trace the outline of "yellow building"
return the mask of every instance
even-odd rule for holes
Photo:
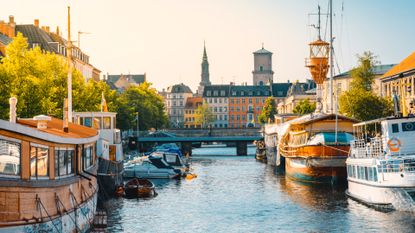
[[[196,116],[198,107],[203,104],[203,102],[202,97],[189,97],[187,99],[184,111],[184,127],[187,128],[201,128],[201,124],[196,122]]]
[[[383,97],[391,98],[395,94],[400,97],[404,97],[405,98],[400,98],[402,106],[405,106],[405,108],[401,110],[404,116],[408,114],[415,114],[415,52],[414,52],[406,58],[401,62],[393,67],[380,78],[381,82],[381,93]]]

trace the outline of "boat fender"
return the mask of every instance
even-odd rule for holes
[[[389,139],[387,143],[388,146],[391,152],[399,152],[401,145],[401,141],[395,137],[392,137],[394,138]]]

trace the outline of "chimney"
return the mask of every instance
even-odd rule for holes
[[[60,36],[60,32],[59,27],[58,25],[56,29],[56,34]]]
[[[5,28],[6,26],[4,21],[2,20],[0,20],[0,33],[7,34],[5,32]]]
[[[10,107],[9,120],[12,123],[16,123],[16,112],[17,98],[15,97],[11,97],[9,100]]]
[[[37,120],[37,129],[47,129],[47,125],[50,120],[51,122],[51,117],[43,115],[38,115],[33,118],[36,122]]]
[[[12,15],[10,15],[9,18],[9,24],[15,24],[14,20],[14,16]]]
[[[50,33],[50,27],[48,26],[45,27],[47,33]]]
[[[39,27],[39,19],[35,19],[34,22],[35,27]]]
[[[66,133],[70,132],[69,131],[68,124],[69,126],[68,111],[68,100],[66,97],[64,100],[64,104],[63,121],[63,131]]]

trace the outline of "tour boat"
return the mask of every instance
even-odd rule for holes
[[[0,232],[85,232],[89,229],[96,210],[97,192],[95,144],[99,136],[96,130],[57,119],[52,117],[41,115],[26,119],[16,119],[15,107],[17,100],[12,98],[14,105],[11,109],[10,121],[0,120]]]
[[[278,129],[278,151],[285,159],[285,171],[288,176],[296,180],[323,183],[336,183],[346,181],[346,161],[350,146],[350,141],[352,140],[353,124],[358,121],[341,115],[334,114],[318,113],[312,113],[289,121],[280,125]]]
[[[103,96],[102,112],[75,112],[72,114],[74,123],[98,130],[99,134],[99,138],[97,142],[97,149],[96,151],[98,159],[98,169],[97,171],[100,196],[104,200],[114,196],[117,188],[118,187],[123,185],[123,179],[122,175],[123,171],[123,158],[124,160],[120,129],[116,128],[116,113],[107,111],[104,97]]]
[[[393,117],[359,123],[354,125],[354,132],[355,138],[351,144],[350,154],[346,162],[348,175],[348,187],[347,194],[351,197],[367,204],[388,207],[402,210],[411,209],[412,212],[415,205],[415,145],[414,141],[415,133],[415,117]]]

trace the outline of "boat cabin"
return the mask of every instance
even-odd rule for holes
[[[112,112],[73,112],[73,122],[80,125],[98,130],[99,132],[99,139],[97,143],[97,155],[105,159],[113,161],[122,161],[123,159],[122,147],[121,136],[121,131],[116,128],[116,114],[118,113]]]

